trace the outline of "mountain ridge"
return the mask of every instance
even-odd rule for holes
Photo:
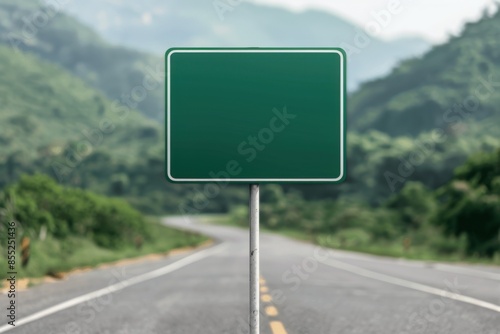
[[[92,24],[108,41],[161,55],[170,47],[196,46],[273,47],[300,47],[339,46],[343,43],[353,43],[355,35],[361,28],[338,16],[316,10],[312,10],[296,13],[280,7],[244,2],[225,12],[221,21],[211,1],[197,0],[186,2],[174,2],[167,4],[161,1],[151,0],[142,2],[140,7],[131,1],[107,1],[89,0],[84,3],[80,1],[74,1],[66,10],[88,24]],[[413,36],[409,39],[398,39],[386,42],[371,36],[371,43],[361,54],[352,57],[349,69],[349,90],[355,90],[360,83],[369,79],[387,74],[394,65],[404,59],[422,54],[430,47],[428,42]]]
[[[489,115],[488,123],[500,117],[497,108],[500,94],[494,94],[500,87],[500,58],[498,38],[500,34],[500,12],[491,15],[487,15],[477,22],[471,22],[466,25],[461,35],[451,38],[449,42],[435,47],[421,57],[404,61],[387,76],[366,83],[350,98],[350,124],[355,131],[365,131],[369,129],[375,129],[393,136],[402,135],[417,136],[421,133],[441,127],[450,128],[456,124],[458,119],[476,122],[481,122],[482,117]]]
[[[149,74],[147,68],[157,69],[158,64],[163,64],[162,58],[136,51],[126,47],[112,45],[101,38],[99,34],[92,29],[64,12],[64,6],[56,7],[49,6],[37,0],[25,0],[21,3],[9,0],[0,2],[0,44],[12,47],[26,53],[30,53],[64,68],[82,79],[91,86],[101,91],[110,99],[123,102],[123,94],[129,94],[134,88],[143,84],[143,80]],[[163,119],[163,91],[161,85],[156,89],[150,90],[145,98],[140,100],[134,108],[141,110],[148,118]]]

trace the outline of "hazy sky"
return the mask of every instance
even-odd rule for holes
[[[323,0],[249,0],[247,1],[273,5],[279,5],[294,10],[303,10],[309,8],[323,9],[338,14],[363,27],[369,22],[374,20],[372,13],[388,8],[389,4],[394,1],[400,3],[400,13],[390,17],[390,23],[377,35],[382,38],[392,38],[407,35],[416,35],[424,37],[434,42],[444,42],[450,34],[457,34],[465,22],[479,18],[484,8],[493,6],[499,0],[420,0]]]

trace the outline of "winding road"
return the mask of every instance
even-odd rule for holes
[[[474,265],[455,265],[401,260],[327,249],[268,233],[261,233],[261,333],[268,334],[375,333],[379,334],[406,333],[500,334],[500,268]],[[62,281],[40,285],[18,293],[16,327],[6,325],[5,315],[0,325],[0,333],[83,334],[89,333],[122,334],[140,333],[175,334],[248,334],[248,231],[233,227],[206,224],[194,217],[164,218],[165,225],[202,232],[214,238],[215,244],[205,248],[172,256],[74,274]],[[0,295],[0,305],[5,314],[8,300],[6,295]]]

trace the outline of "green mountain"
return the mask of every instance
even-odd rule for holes
[[[64,183],[96,190],[102,193],[124,195],[130,192],[125,187],[128,180],[123,180],[124,174],[130,177],[141,169],[149,168],[147,179],[137,184],[157,184],[162,177],[163,136],[161,126],[123,105],[114,105],[100,93],[82,81],[56,66],[10,48],[0,47],[0,143],[0,188],[12,182],[23,173],[44,172]],[[155,173],[151,170],[153,166],[157,166]]]
[[[80,79],[73,76],[55,65],[41,61],[35,57],[6,47],[0,47],[0,102],[0,129],[1,155],[3,162],[21,154],[27,161],[39,158],[56,158],[63,155],[65,150],[69,152],[74,149],[74,158],[80,155],[82,162],[87,157],[105,150],[112,158],[125,163],[137,161],[139,154],[159,146],[162,139],[161,127],[155,122],[147,119],[139,113],[124,106],[111,103],[101,93],[90,87]]]
[[[62,9],[68,4],[62,4],[56,7],[47,5],[37,0],[25,0],[21,1],[3,0],[0,4],[0,43],[37,56],[63,67],[81,78],[91,86],[102,91],[112,100],[128,104],[140,110],[150,118],[159,119],[163,118],[163,69],[162,58],[149,55],[128,48],[111,45],[103,40],[95,32],[72,17],[65,14]]]
[[[112,102],[99,92],[80,79],[58,66],[11,48],[0,46],[0,152],[0,189],[18,179],[22,174],[40,172],[50,175],[63,184],[92,190],[102,194],[122,197],[144,212],[157,213],[168,211],[190,210],[192,202],[201,193],[190,186],[168,184],[164,178],[164,135],[162,126],[126,105]],[[245,193],[241,188],[235,187],[213,200],[200,206],[200,210],[217,211],[226,210],[231,203],[241,200]]]
[[[392,136],[405,135],[416,136],[440,127],[448,132],[456,132],[465,127],[472,128],[476,127],[479,133],[483,133],[488,124],[497,124],[500,120],[500,43],[500,11],[490,17],[487,15],[480,21],[466,25],[461,35],[453,38],[447,43],[436,47],[422,57],[406,61],[396,68],[387,77],[366,83],[350,100],[350,128],[360,132],[375,128]]]
[[[478,151],[490,151],[499,146],[500,100],[500,11],[492,15],[486,15],[477,22],[467,24],[460,36],[452,38],[448,43],[435,47],[424,56],[403,62],[388,76],[365,84],[349,98],[349,173],[348,192],[362,193],[374,203],[381,203],[387,196],[400,189],[408,181],[420,181],[434,189],[443,185],[452,178],[454,168],[461,164],[472,154]]]
[[[245,189],[236,187],[221,192],[221,196],[204,203],[202,187],[165,184],[163,174],[163,131],[159,125],[145,118],[124,102],[109,100],[110,92],[98,85],[115,85],[117,94],[133,90],[144,77],[140,69],[145,54],[106,44],[96,34],[68,16],[58,13],[30,38],[22,37],[23,42],[16,48],[0,47],[0,98],[2,102],[0,117],[0,171],[0,186],[13,182],[21,173],[44,172],[60,179],[64,183],[111,195],[124,197],[140,209],[148,212],[190,210],[197,201],[196,211],[222,211],[245,198]],[[347,183],[340,185],[285,186],[285,191],[300,190],[306,199],[336,198],[340,196],[359,198],[378,205],[409,181],[420,181],[432,189],[442,186],[453,177],[452,170],[477,150],[491,150],[498,145],[498,94],[488,92],[498,87],[500,65],[498,36],[500,16],[496,14],[467,26],[461,36],[452,39],[449,43],[436,47],[423,57],[404,62],[385,78],[367,83],[349,99],[348,170]],[[23,15],[47,9],[34,1],[16,2],[10,0],[0,3],[2,41],[12,46],[12,31],[22,32]],[[148,97],[158,102],[163,90],[158,89],[148,92]],[[453,107],[460,104],[471,108],[478,104],[474,112]],[[107,133],[110,119],[115,128]],[[131,64],[137,65],[137,72],[130,71]],[[97,88],[106,93],[107,97],[99,93]]]
[[[246,1],[239,2],[199,0],[179,1],[145,0],[140,2],[129,0],[116,1],[112,0],[74,0],[65,7],[69,12],[96,29],[105,38],[116,43],[158,54],[163,54],[167,48],[177,46],[254,46],[258,47],[273,46],[341,46],[345,44],[356,46],[356,36],[362,28],[342,18],[329,13],[316,10],[301,12],[292,12],[282,8],[253,3]],[[402,59],[421,54],[429,48],[429,43],[420,38],[412,37],[386,41],[370,36],[367,45],[363,45],[360,52],[353,54],[349,61],[349,87],[352,91],[363,81],[386,74]]]

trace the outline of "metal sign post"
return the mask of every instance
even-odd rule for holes
[[[210,189],[216,188],[220,190],[230,183],[249,184],[250,258],[250,313],[249,324],[250,334],[259,334],[260,301],[259,234],[259,183],[341,183],[346,177],[345,111],[347,94],[346,89],[346,52],[339,48],[172,48],[167,51],[165,57],[165,76],[166,80],[165,101],[165,177],[171,183],[205,183],[204,193],[207,200],[214,198],[219,192],[212,195]]]
[[[250,184],[249,210],[250,228],[250,334],[260,334],[260,324],[259,320],[260,310],[260,295],[259,284],[260,274],[259,251],[259,193],[260,189],[258,184]]]

